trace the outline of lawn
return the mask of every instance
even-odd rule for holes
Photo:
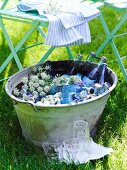
[[[44,155],[43,150],[26,141],[22,135],[21,129],[19,123],[16,113],[14,109],[12,101],[6,93],[4,88],[7,81],[0,82],[0,170],[64,170],[127,170],[127,121],[126,117],[127,111],[127,84],[124,79],[114,55],[110,46],[108,45],[104,51],[100,54],[108,57],[108,66],[113,69],[116,73],[118,77],[118,82],[117,87],[113,91],[107,103],[101,118],[98,125],[98,129],[97,133],[94,138],[94,141],[101,144],[105,146],[112,147],[115,151],[110,155],[105,157],[98,160],[88,162],[87,164],[77,165],[68,165],[65,163],[56,162],[52,161],[48,161]],[[98,18],[91,21],[90,24],[92,40],[92,44],[77,46],[72,48],[74,55],[81,53],[83,56],[84,61],[88,55],[92,51],[96,51],[100,45],[103,41],[105,37],[104,31],[100,22]],[[42,45],[25,51],[19,52],[20,59],[24,67],[30,66],[37,63],[39,60],[41,55],[44,54],[48,47]],[[12,41],[16,44],[21,38],[23,34],[28,27],[26,24],[17,24],[9,21],[5,23],[9,33],[12,37]],[[103,6],[102,11],[104,14],[110,28],[112,30],[116,24],[122,14],[114,11]],[[8,45],[4,38],[2,31],[0,29],[0,63],[3,62],[10,52]],[[3,78],[14,74],[18,70],[14,61],[12,61],[0,76]],[[126,36],[122,38],[114,39],[122,56],[126,54],[125,50],[127,49],[126,44],[127,38]],[[69,58],[63,48],[62,49],[58,49],[51,55],[50,60],[61,60]],[[43,41],[42,37],[41,37],[36,30],[33,34],[25,44],[24,47],[36,41]],[[127,27],[127,24],[122,27],[120,31],[125,31]],[[127,65],[127,61],[125,61],[126,66]]]

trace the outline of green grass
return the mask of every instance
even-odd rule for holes
[[[77,166],[73,164],[68,166],[66,163],[55,162],[51,162],[46,159],[44,155],[43,150],[26,141],[22,135],[21,129],[19,123],[16,113],[14,109],[12,101],[6,93],[4,89],[6,81],[0,83],[0,170],[63,170],[127,170],[127,120],[126,116],[127,112],[127,83],[124,81],[123,76],[115,59],[114,53],[112,51],[110,46],[108,45],[106,49],[102,52],[101,56],[104,55],[108,58],[109,67],[113,69],[116,73],[118,77],[118,82],[117,86],[111,95],[106,105],[105,109],[99,122],[98,129],[96,136],[94,137],[94,141],[101,144],[105,146],[111,147],[115,150],[110,156],[106,156],[98,160],[92,161],[88,163]],[[85,60],[88,54],[92,51],[96,51],[99,46],[103,41],[105,37],[103,29],[99,20],[95,19],[90,22],[90,26],[92,35],[92,43],[85,45],[78,46],[72,47],[74,54],[80,53],[83,54]],[[41,55],[44,54],[48,47],[44,46],[40,46],[18,53],[21,61],[25,67],[35,64],[39,61]],[[6,25],[14,43],[16,45],[21,38],[28,26],[24,24],[15,24],[9,21]],[[110,29],[112,29],[115,25],[119,19],[120,13],[115,12],[109,9],[103,8],[102,10],[104,13]],[[0,31],[0,63],[2,63],[10,52],[8,45],[4,38],[2,31]],[[18,71],[18,70],[14,61],[12,61],[0,76],[5,77],[13,74]],[[68,58],[68,57],[64,49],[57,49],[49,59],[56,60]],[[125,55],[127,37],[115,39],[119,50],[122,55]],[[41,41],[42,39],[39,34],[35,31],[26,43],[25,46],[38,40]],[[127,26],[126,24],[121,30],[122,31],[126,30]]]

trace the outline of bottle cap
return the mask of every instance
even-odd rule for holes
[[[96,57],[96,54],[93,52],[90,53],[91,57]]]
[[[107,63],[107,58],[104,56],[101,57],[101,62],[103,63]]]

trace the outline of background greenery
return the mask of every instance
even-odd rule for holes
[[[117,86],[111,95],[106,105],[105,109],[99,122],[98,129],[96,136],[94,137],[94,141],[101,144],[105,146],[111,147],[115,150],[110,156],[106,156],[98,160],[92,161],[88,163],[77,166],[73,164],[68,166],[66,163],[54,162],[50,162],[46,159],[44,155],[43,150],[26,141],[22,135],[18,119],[11,100],[9,96],[6,93],[4,89],[6,81],[0,83],[0,169],[3,170],[45,170],[127,170],[127,122],[126,118],[127,110],[127,85],[119,68],[118,64],[109,44],[101,54],[101,56],[104,55],[108,58],[108,63],[109,67],[113,69],[116,73],[118,77],[118,82]],[[105,38],[105,34],[101,24],[98,18],[93,20],[89,23],[90,25],[92,39],[92,43],[85,45],[77,46],[72,48],[74,55],[81,53],[83,56],[84,61],[88,55],[92,51],[96,51]],[[19,52],[18,54],[22,63],[24,67],[30,66],[37,63],[39,60],[41,55],[45,53],[48,48],[47,46],[42,45],[25,51]],[[17,23],[10,21],[5,21],[5,25],[8,31],[12,38],[13,43],[16,45],[23,35],[29,26],[25,24]],[[104,7],[103,6],[101,10],[104,15],[110,29],[111,31],[119,20],[122,14],[117,11]],[[7,43],[4,38],[4,36],[0,29],[0,63],[2,63],[10,53],[10,50]],[[49,59],[52,60],[58,60],[67,59],[68,57],[65,50],[62,48],[58,48],[60,49],[55,50]],[[127,37],[123,37],[118,39],[114,39],[122,56],[126,54],[126,48]],[[13,74],[18,71],[18,70],[14,61],[12,61],[8,66],[2,73],[0,77],[6,77]],[[26,46],[37,41],[43,41],[43,39],[36,30],[33,34],[25,44],[24,46]],[[119,32],[126,31],[127,25],[126,23]],[[126,60],[124,64],[127,64]]]

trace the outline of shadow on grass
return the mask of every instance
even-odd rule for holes
[[[27,166],[27,162],[28,163],[37,159],[33,157],[38,157],[43,154],[36,154],[41,152],[40,151],[40,150],[28,142],[27,143],[22,135],[22,133],[21,128],[11,99],[6,93],[4,88],[5,88],[6,81],[2,81],[1,83],[0,81],[0,169],[10,169],[10,166],[18,168],[18,166],[24,168],[25,170]],[[0,64],[2,64],[10,53],[10,49],[6,42],[4,36],[2,31],[1,35],[1,39],[2,43],[0,47]],[[0,75],[0,79],[7,77],[5,76],[10,76],[17,72],[18,70],[17,66],[13,58],[12,60],[3,71]],[[18,52],[21,63],[24,63],[24,60],[26,51]],[[29,157],[31,157],[30,161]]]
[[[11,165],[12,169],[26,169],[27,167],[27,165],[35,168],[34,165],[35,167],[34,163],[36,162],[36,164],[41,164],[41,167],[43,161],[39,162],[39,161],[44,159],[44,157],[41,150],[40,149],[29,142],[25,140],[22,134],[21,128],[11,99],[6,93],[4,89],[4,86],[5,82],[1,82],[3,83],[0,83],[0,169],[9,169],[9,168]]]
[[[110,147],[110,144],[111,140],[117,137],[120,140],[122,140],[122,126],[123,128],[126,121],[127,103],[126,105],[127,99],[127,92],[126,94],[127,89],[127,85],[125,81],[126,80],[119,80],[117,85],[115,89],[113,90],[109,99],[107,103],[103,113],[99,122],[98,127],[97,135],[95,137],[96,141],[100,141],[101,140],[104,146]],[[106,155],[103,160],[103,168],[107,170],[109,168],[108,165],[108,158]],[[93,163],[97,162],[99,161],[96,161]]]
[[[127,98],[127,94],[126,92],[127,88],[125,80],[121,81],[120,79],[116,87],[113,92],[112,92],[110,97],[105,108],[104,113],[103,113],[99,124],[99,128],[101,128],[101,129],[100,133],[98,132],[99,135],[102,134],[104,138],[104,139],[103,143],[107,145],[110,140],[110,136],[114,137],[116,136],[120,138],[121,138],[121,127],[123,127],[125,123],[126,119],[127,103],[126,105]]]

